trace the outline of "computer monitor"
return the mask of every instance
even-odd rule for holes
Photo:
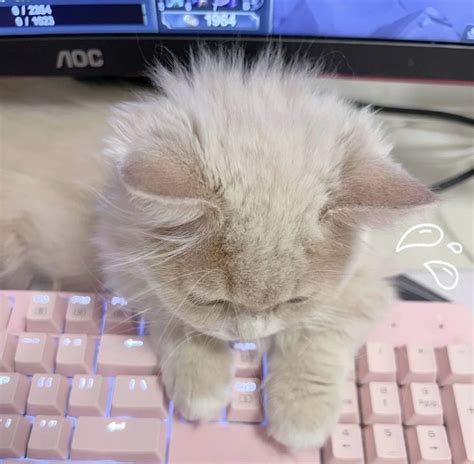
[[[0,75],[20,75],[139,76],[155,58],[171,53],[184,56],[192,44],[199,42],[226,44],[237,42],[253,53],[268,43],[277,42],[290,54],[299,52],[315,59],[323,59],[331,72],[353,76],[460,81],[474,81],[474,0],[38,0],[0,0]]]

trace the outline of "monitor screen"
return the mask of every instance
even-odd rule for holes
[[[295,37],[325,37],[347,39],[362,39],[448,43],[474,43],[474,13],[473,0],[42,0],[0,0],[0,35],[10,36],[64,34],[114,34],[203,35],[218,34]]]

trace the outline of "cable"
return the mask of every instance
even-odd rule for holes
[[[435,192],[440,192],[457,185],[465,181],[474,175],[474,168],[472,168],[462,173],[445,180],[440,181],[432,184],[431,189]]]
[[[443,111],[409,108],[397,107],[373,104],[360,101],[354,101],[355,104],[360,107],[369,107],[377,111],[384,112],[390,114],[401,114],[415,116],[422,116],[427,117],[447,120],[458,123],[474,126],[474,118],[454,113],[445,112]]]
[[[399,274],[390,278],[391,282],[393,283],[397,290],[400,298],[404,300],[415,301],[430,301],[449,302],[449,300],[429,289],[403,274]]]

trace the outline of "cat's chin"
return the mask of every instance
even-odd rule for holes
[[[258,339],[262,339],[283,331],[286,327],[281,319],[272,317],[263,317],[251,315],[247,316],[241,315],[238,323],[226,321],[217,329],[209,328],[196,328],[202,333],[224,341],[235,341],[250,342]]]

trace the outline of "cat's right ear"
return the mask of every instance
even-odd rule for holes
[[[120,168],[121,178],[128,191],[134,198],[136,202],[152,213],[163,226],[174,227],[190,223],[200,219],[207,219],[215,222],[219,216],[219,209],[208,193],[198,170],[189,161],[185,160],[183,154],[163,152],[153,152],[151,153],[134,153],[126,158]]]
[[[175,124],[168,125],[167,117],[157,122],[156,106],[153,115],[147,114],[147,104],[131,104],[126,107],[126,115],[123,111],[123,106],[114,113],[115,123],[119,122],[119,131],[115,128],[115,138],[121,138],[122,150],[119,156],[115,156],[115,162],[122,182],[135,204],[152,216],[164,227],[174,227],[190,223],[199,219],[212,219],[214,224],[219,217],[219,209],[202,174],[196,152],[199,146],[192,131],[182,130],[178,132]]]

